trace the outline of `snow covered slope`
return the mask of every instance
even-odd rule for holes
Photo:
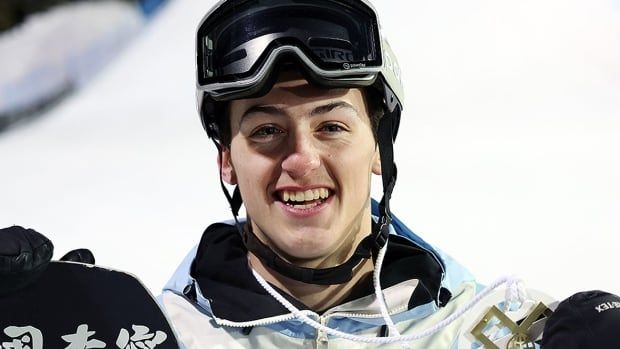
[[[0,130],[23,117],[32,117],[51,107],[67,94],[84,84],[110,61],[145,25],[146,19],[137,4],[116,0],[73,2],[60,4],[42,12],[38,12],[27,17],[25,21],[0,34]]]
[[[620,279],[614,277],[620,236],[620,166],[617,153],[620,148],[620,7],[616,1],[481,1],[395,1],[375,0],[385,27],[403,68],[407,100],[396,152],[400,175],[393,199],[393,210],[418,233],[458,259],[486,283],[506,273],[517,273],[530,285],[561,299],[579,290],[602,288],[620,294]],[[203,133],[194,107],[194,28],[213,1],[177,0],[170,2],[129,49],[90,84],[45,116],[0,136],[0,226],[19,224],[39,230],[55,241],[57,258],[72,248],[89,247],[100,264],[135,272],[156,293],[185,253],[197,242],[205,226],[214,220],[231,218],[218,186],[214,148]]]

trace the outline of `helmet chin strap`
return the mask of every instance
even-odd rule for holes
[[[372,245],[372,234],[364,238],[357,246],[351,257],[345,262],[334,267],[320,269],[301,267],[287,261],[276,253],[256,236],[249,221],[245,225],[245,232],[243,241],[247,249],[259,258],[268,267],[289,278],[309,284],[322,285],[331,285],[342,284],[350,281],[353,277],[353,270],[363,259],[367,259],[373,256]],[[373,231],[377,225],[373,222]]]
[[[297,266],[287,261],[274,252],[271,248],[262,242],[254,233],[249,221],[245,224],[244,233],[244,243],[247,249],[255,255],[267,266],[271,269],[287,277],[301,282],[320,285],[330,285],[346,283],[352,279],[353,275],[353,270],[362,260],[372,257],[372,251],[371,244],[372,240],[370,235],[363,239],[358,245],[352,256],[345,262],[334,267],[317,269]]]
[[[292,264],[281,257],[268,246],[261,241],[253,232],[249,221],[245,224],[245,228],[239,223],[238,214],[242,201],[238,185],[231,196],[223,181],[221,171],[219,176],[221,187],[229,203],[239,232],[247,249],[258,257],[269,268],[289,278],[306,283],[324,285],[342,284],[351,280],[353,276],[353,269],[363,260],[377,254],[387,242],[391,220],[391,213],[389,203],[396,179],[396,167],[393,160],[393,142],[400,115],[400,108],[391,108],[379,121],[377,133],[381,162],[383,186],[383,196],[379,204],[379,220],[377,225],[373,222],[370,234],[360,242],[352,256],[345,262],[334,267],[319,269],[302,267]],[[218,150],[220,160],[222,157],[222,145],[211,137]]]

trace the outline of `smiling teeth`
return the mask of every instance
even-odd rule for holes
[[[316,188],[311,190],[301,191],[287,191],[285,190],[281,191],[281,197],[284,202],[292,201],[293,202],[299,202],[316,200],[321,199],[326,199],[329,195],[329,190],[326,188]]]

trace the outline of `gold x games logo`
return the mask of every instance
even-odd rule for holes
[[[483,317],[481,321],[472,329],[471,333],[477,341],[483,344],[485,349],[501,349],[483,332],[491,325],[500,324],[505,328],[509,329],[512,334],[512,338],[508,341],[506,349],[535,349],[535,344],[529,334],[531,326],[538,320],[544,317],[549,317],[553,312],[541,302],[534,309],[524,320],[515,322],[494,305],[490,309]]]

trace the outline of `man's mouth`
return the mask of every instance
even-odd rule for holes
[[[296,209],[309,209],[317,206],[324,202],[332,194],[330,190],[326,188],[315,188],[302,191],[296,191],[282,190],[277,193],[278,198],[285,204]]]

